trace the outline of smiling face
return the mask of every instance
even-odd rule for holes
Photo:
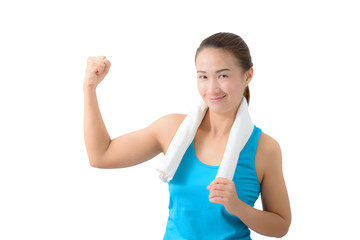
[[[198,90],[205,103],[213,110],[216,112],[223,113],[231,111],[238,107],[243,97],[244,90],[251,80],[253,70],[244,72],[234,55],[230,52],[220,48],[203,48],[198,54],[196,58],[196,66],[198,78],[197,79],[197,84]]]

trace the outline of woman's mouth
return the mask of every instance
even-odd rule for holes
[[[213,103],[221,101],[225,96],[221,96],[223,97],[213,98],[209,98],[210,103],[211,102],[215,102]]]

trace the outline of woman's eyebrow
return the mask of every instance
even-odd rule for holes
[[[216,73],[219,73],[223,71],[232,71],[230,69],[226,68],[218,70],[217,69]],[[206,71],[198,70],[197,73],[206,73]]]

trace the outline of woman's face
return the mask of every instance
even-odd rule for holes
[[[231,52],[218,48],[203,48],[198,54],[196,59],[197,81],[198,90],[205,103],[215,112],[224,113],[231,111],[238,107],[243,97],[244,90],[251,80],[252,74],[252,69],[245,74],[235,58]]]

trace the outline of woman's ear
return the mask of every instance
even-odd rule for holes
[[[253,67],[250,68],[250,69],[246,71],[244,75],[245,77],[246,86],[248,86],[248,85],[251,81],[253,76],[254,70],[253,72]]]

